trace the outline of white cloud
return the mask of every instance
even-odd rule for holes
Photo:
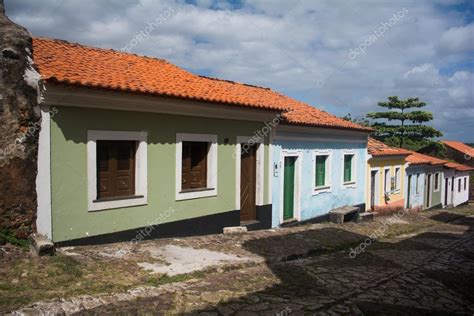
[[[455,11],[449,5],[467,3],[462,0],[383,2],[372,0],[359,0],[356,6],[349,6],[343,1],[323,0],[319,1],[247,0],[236,11],[225,1],[198,0],[194,6],[181,1],[125,0],[111,6],[106,2],[84,0],[79,2],[46,0],[40,2],[31,0],[6,0],[6,10],[12,19],[29,28],[34,34],[59,38],[102,47],[122,48],[141,30],[168,8],[175,10],[173,16],[151,33],[149,38],[135,47],[133,52],[163,58],[190,70],[228,79],[271,87],[340,115],[350,112],[360,114],[375,110],[377,101],[381,101],[392,95],[403,97],[417,96],[428,103],[435,116],[434,126],[445,131],[448,137],[470,140],[473,111],[473,68],[467,66],[472,59],[474,24],[468,22],[463,12]],[[395,14],[405,8],[407,14],[367,48],[366,52],[353,60],[349,58],[350,49],[355,48]]]
[[[444,32],[441,37],[439,43],[439,49],[444,53],[459,53],[474,52],[474,24],[472,23],[465,26],[451,28]]]

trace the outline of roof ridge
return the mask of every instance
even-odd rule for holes
[[[76,42],[73,42],[61,39],[46,37],[33,36],[33,40],[41,40],[45,41],[56,42],[64,44],[71,46],[76,46],[81,47],[95,51],[100,51],[111,52],[123,55],[130,56],[135,56],[140,58],[144,58],[148,59],[155,60],[166,63],[172,65],[181,69],[183,69],[169,62],[165,59],[138,54],[134,53],[124,52],[123,51],[111,48],[105,48],[93,46],[88,45]]]
[[[229,83],[243,85],[256,88],[273,91],[271,88],[267,87],[250,84],[236,81],[232,80],[215,77],[208,76],[202,75],[196,75],[202,78],[211,80],[227,82]]]

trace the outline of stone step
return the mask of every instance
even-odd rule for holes
[[[344,206],[346,207],[342,207],[334,209],[329,212],[329,220],[334,223],[338,224],[342,224],[347,221],[356,221],[358,218],[359,209],[358,207],[348,206]]]
[[[375,214],[375,212],[364,212],[359,214],[358,222],[373,221]]]

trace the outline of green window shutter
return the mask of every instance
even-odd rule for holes
[[[352,180],[351,172],[352,166],[352,161],[353,155],[345,155],[344,158],[344,182],[348,182]]]
[[[316,187],[318,187],[326,185],[325,180],[325,168],[327,156],[316,156]]]

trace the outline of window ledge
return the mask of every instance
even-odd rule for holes
[[[133,195],[129,196],[122,196],[112,197],[97,199],[92,201],[93,203],[97,203],[113,201],[125,200],[143,198],[144,196],[142,195]]]
[[[217,196],[217,189],[215,188],[207,188],[203,189],[199,189],[183,190],[176,193],[176,201],[193,199],[209,197]]]
[[[135,195],[133,196],[115,197],[111,198],[107,198],[94,200],[89,203],[88,211],[97,211],[113,209],[119,208],[123,208],[137,206],[147,205],[147,197],[143,195]]]
[[[332,186],[329,185],[325,186],[315,187],[313,190],[313,195],[316,195],[322,193],[330,192],[331,191],[331,187]]]
[[[352,181],[348,182],[344,182],[343,185],[347,187],[354,187],[356,186],[356,182],[355,181]]]
[[[192,189],[188,189],[182,190],[179,192],[180,194],[184,193],[197,192],[208,191],[215,190],[215,188],[196,188]]]

